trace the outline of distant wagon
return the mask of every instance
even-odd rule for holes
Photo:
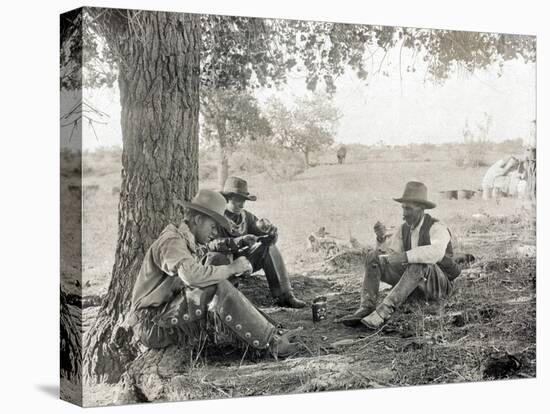
[[[342,145],[338,148],[337,153],[338,164],[342,164],[344,163],[347,151],[346,147],[343,145]]]

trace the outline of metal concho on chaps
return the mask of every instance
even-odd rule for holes
[[[225,326],[229,328],[237,336],[253,347],[259,349],[264,349],[268,347],[269,343],[275,332],[275,328],[241,292],[236,289],[228,282],[223,282],[218,285],[217,297],[215,301],[214,310],[222,321]]]

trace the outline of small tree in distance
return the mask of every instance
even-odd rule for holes
[[[280,99],[273,97],[268,100],[266,113],[272,128],[274,142],[284,147],[303,154],[306,167],[310,166],[310,155],[329,146],[333,143],[341,113],[334,105],[329,97],[325,94],[316,93],[312,95],[301,97],[296,100],[295,108],[289,109]]]
[[[201,113],[203,121],[201,125],[201,135],[207,142],[216,144],[219,152],[219,159],[217,168],[218,184],[221,190],[228,175],[230,154],[246,139],[254,140],[260,137],[267,137],[271,132],[269,123],[262,115],[256,99],[249,93],[245,91],[240,92],[232,90],[214,89],[201,94]]]
[[[486,112],[484,112],[482,120],[477,123],[477,133],[472,132],[467,121],[463,130],[464,142],[466,151],[465,158],[466,164],[473,167],[477,167],[486,165],[486,156],[490,146],[489,133],[492,123],[492,117]]]

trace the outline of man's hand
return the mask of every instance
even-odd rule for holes
[[[251,246],[257,242],[257,236],[251,234],[247,234],[242,236],[238,238],[237,245],[240,247]]]
[[[377,241],[381,243],[385,240],[387,230],[385,225],[379,221],[377,221],[374,226],[374,233],[375,231]]]
[[[408,263],[408,259],[406,254],[407,253],[404,252],[400,253],[395,253],[385,256],[385,258],[391,266],[392,265],[400,265]]]
[[[268,235],[272,237],[270,243],[274,245],[277,241],[278,237],[278,231],[277,227],[272,224],[268,219],[262,218],[257,221],[256,224],[259,230]]]
[[[244,256],[240,256],[242,257],[239,257],[229,265],[231,269],[232,274],[236,276],[242,276],[247,275],[252,273],[253,269],[251,264]]]
[[[230,238],[218,238],[220,239],[215,239],[211,241],[207,244],[207,249],[210,251],[225,253],[235,252],[238,248],[237,244]]]

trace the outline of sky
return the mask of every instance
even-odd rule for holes
[[[398,65],[397,48],[389,51],[381,70],[388,74],[376,73],[382,56],[372,58],[370,75],[366,81],[359,79],[349,70],[337,80],[334,102],[342,113],[335,141],[343,143],[359,143],[371,145],[381,141],[390,145],[399,145],[411,143],[431,143],[460,142],[463,138],[462,133],[466,120],[475,132],[477,123],[483,119],[485,113],[489,114],[493,121],[488,137],[492,142],[521,138],[527,143],[533,143],[534,138],[532,121],[536,118],[536,65],[515,60],[505,63],[501,70],[497,67],[469,73],[459,68],[442,84],[436,84],[426,78],[426,71],[421,62],[415,62],[415,72],[408,72],[405,67],[413,61],[404,53],[401,70]],[[84,89],[84,99],[90,106],[106,113],[108,117],[91,116],[105,124],[83,122],[83,148],[90,150],[103,146],[121,146],[119,88],[115,88]],[[305,78],[297,73],[292,73],[284,87],[275,92],[271,89],[257,91],[259,102],[264,102],[271,95],[275,94],[289,105],[299,96],[309,93],[305,87]],[[74,136],[69,140],[72,127],[63,127],[62,132],[62,146],[75,146]],[[67,99],[65,111],[79,99],[74,95]]]

